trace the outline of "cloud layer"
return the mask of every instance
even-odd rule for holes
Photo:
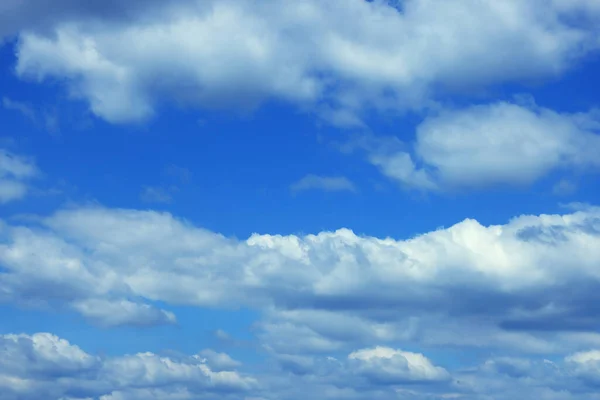
[[[49,333],[0,335],[0,400],[25,400],[42,398],[79,400],[156,399],[186,400],[215,399],[300,399],[308,396],[320,399],[377,399],[394,398],[433,399],[460,398],[476,400],[490,398],[509,399],[518,394],[547,399],[598,399],[594,389],[600,381],[600,359],[598,350],[570,354],[555,362],[543,359],[500,357],[490,358],[467,369],[450,371],[435,365],[422,354],[385,347],[364,348],[348,354],[343,358],[323,357],[287,357],[287,362],[281,364],[281,368],[270,368],[253,377],[237,370],[244,366],[225,354],[206,349],[195,355],[179,355],[163,356],[148,352],[108,357],[102,357],[88,353],[72,343]],[[298,369],[303,362],[306,368]]]
[[[600,339],[593,332],[598,314],[587,305],[596,298],[600,284],[596,266],[600,261],[600,211],[593,207],[563,215],[520,216],[503,225],[487,227],[468,219],[453,226],[404,240],[358,236],[348,229],[303,236],[254,235],[243,241],[227,238],[159,212],[84,207],[64,210],[28,226],[3,225],[0,253],[0,298],[3,302],[70,309],[101,325],[172,323],[176,317],[168,311],[155,309],[150,302],[216,307],[244,306],[264,311],[259,334],[275,351],[319,353],[366,344],[374,340],[389,343],[408,341],[430,346],[441,345],[510,348],[537,353],[556,353],[564,347],[578,351]],[[586,333],[588,338],[564,343],[571,336]]]
[[[58,78],[65,81],[72,95],[87,101],[95,114],[111,122],[139,121],[151,117],[162,101],[196,105],[202,107],[253,108],[266,99],[284,100],[312,110],[338,124],[360,125],[359,116],[366,107],[387,110],[427,107],[439,91],[454,91],[502,83],[556,76],[569,68],[582,57],[598,48],[599,36],[596,23],[600,15],[592,1],[540,1],[413,0],[398,2],[352,0],[283,2],[260,2],[249,0],[191,1],[131,2],[128,6],[78,7],[72,2],[63,1],[47,16],[47,25],[22,24],[13,28],[19,35],[17,72],[21,77],[39,80]],[[6,20],[18,20],[36,2],[31,0],[10,6]],[[579,15],[586,15],[589,24],[571,24]]]
[[[112,400],[125,398],[166,399],[211,399],[237,392],[245,392],[255,387],[257,383],[255,379],[226,368],[217,372],[211,369],[211,361],[197,356],[185,356],[175,359],[150,353],[141,353],[110,358],[103,358],[91,355],[67,341],[49,333],[37,333],[32,335],[12,334],[0,336],[0,400],[23,400],[44,398],[53,399],[91,399]]]
[[[500,400],[527,398],[554,400],[600,400],[600,335],[598,330],[600,286],[600,207],[580,204],[559,215],[520,215],[500,225],[487,226],[470,217],[447,227],[405,238],[362,236],[347,228],[310,234],[278,235],[259,232],[243,239],[227,237],[165,212],[75,204],[47,214],[0,220],[0,303],[14,313],[24,308],[67,313],[101,328],[134,327],[138,329],[177,324],[181,306],[226,310],[244,308],[253,311],[252,338],[242,340],[218,330],[221,345],[253,350],[249,360],[198,345],[197,354],[143,353],[99,356],[51,333],[21,332],[0,334],[0,400],[161,400],[433,399]],[[6,0],[0,3],[0,40],[14,40],[16,77],[37,82],[55,82],[74,99],[82,100],[96,116],[112,123],[139,123],[155,117],[165,105],[247,112],[271,101],[286,104],[333,124],[359,130],[348,148],[361,148],[370,163],[406,188],[438,193],[498,186],[524,186],[551,179],[556,194],[571,195],[577,188],[575,176],[600,170],[600,113],[593,109],[575,113],[553,111],[525,98],[458,107],[474,93],[487,93],[498,85],[530,83],[561,76],[600,49],[600,6],[596,0],[285,0],[274,2],[251,0],[81,1]],[[39,172],[33,160],[0,148],[0,204],[23,198]],[[368,121],[375,115],[401,115],[408,111],[419,111],[414,140],[369,135]],[[191,182],[192,171],[172,163],[155,186],[142,186],[140,201],[169,204],[177,187]],[[357,191],[354,182],[342,176],[307,175],[290,186],[290,190]],[[2,105],[39,124],[47,118],[28,102],[3,96]]]

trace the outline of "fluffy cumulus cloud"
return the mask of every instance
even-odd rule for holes
[[[233,394],[247,392],[258,386],[256,379],[227,368],[217,371],[212,370],[210,364],[198,356],[184,356],[177,359],[161,356],[151,353],[142,353],[109,358],[103,358],[89,354],[77,346],[50,333],[38,333],[31,335],[17,334],[0,335],[0,400],[20,400],[45,398],[50,399],[110,399],[133,398],[156,399],[207,399],[226,398]]]
[[[93,207],[66,209],[29,226],[3,225],[0,261],[4,269],[0,282],[2,300],[10,301],[69,305],[88,317],[108,321],[155,319],[165,321],[173,320],[173,315],[133,303],[133,298],[202,306],[247,304],[252,307],[275,307],[272,312],[279,319],[295,322],[309,318],[319,325],[319,315],[301,314],[306,310],[317,312],[339,311],[361,319],[365,310],[379,310],[382,321],[407,322],[401,316],[423,318],[441,311],[466,320],[483,312],[512,331],[525,330],[534,323],[549,331],[568,329],[592,329],[596,315],[584,304],[595,296],[599,282],[595,267],[600,260],[600,211],[592,207],[564,215],[522,216],[500,226],[485,226],[468,219],[449,228],[431,232],[406,240],[383,239],[356,235],[348,229],[303,236],[254,235],[240,242],[194,226],[165,213]],[[383,325],[369,333],[393,337]]]
[[[351,353],[348,357],[352,362],[353,366],[360,374],[364,374],[368,379],[378,383],[396,383],[436,381],[445,380],[450,377],[447,371],[443,368],[434,366],[428,359],[421,354],[401,351],[385,347],[377,347],[370,349],[364,349]]]
[[[173,323],[176,315],[153,307],[154,302],[216,307],[252,307],[262,312],[255,331],[259,342],[296,384],[311,384],[315,391],[332,390],[330,398],[343,396],[332,388],[351,382],[349,399],[370,387],[369,398],[389,398],[389,391],[410,383],[433,393],[484,392],[481,373],[518,374],[522,365],[486,367],[474,377],[465,371],[461,386],[456,386],[453,372],[427,358],[427,351],[407,351],[405,345],[427,350],[442,347],[476,348],[540,357],[544,355],[555,358],[569,352],[584,354],[600,346],[600,336],[595,331],[598,311],[588,305],[598,299],[600,251],[600,210],[590,206],[561,215],[519,216],[503,225],[485,226],[470,218],[450,227],[403,240],[358,236],[348,229],[302,236],[253,235],[245,240],[232,239],[195,226],[165,213],[95,207],[69,208],[19,226],[3,223],[0,250],[0,299],[4,302],[73,310],[101,326]],[[564,367],[587,387],[594,383],[596,365],[579,355]],[[225,355],[209,352],[198,355],[215,373],[237,365]],[[145,388],[127,388],[122,396],[144,398]],[[267,377],[267,384],[282,389],[281,378]],[[148,362],[143,355],[128,359],[127,364]],[[155,377],[140,378],[134,380],[153,384]],[[565,391],[575,386],[565,379]],[[504,382],[494,375],[490,380]]]
[[[50,213],[0,221],[0,305],[66,312],[102,328],[176,324],[178,306],[251,309],[256,316],[250,340],[239,341],[219,330],[220,345],[249,346],[262,356],[243,364],[224,352],[206,349],[192,355],[143,353],[99,356],[50,333],[0,334],[0,400],[175,400],[418,399],[503,400],[525,398],[553,400],[600,400],[600,335],[597,331],[600,295],[600,208],[581,204],[556,215],[520,215],[500,225],[487,226],[474,219],[402,239],[358,235],[348,229],[301,235],[254,234],[244,239],[228,237],[163,212],[71,205]],[[165,103],[211,109],[251,110],[270,100],[283,101],[335,124],[367,130],[369,112],[423,111],[412,141],[363,135],[347,146],[364,152],[369,162],[405,187],[437,192],[479,188],[489,185],[530,185],[552,175],[555,194],[570,195],[577,189],[576,175],[600,169],[600,115],[596,109],[578,113],[555,112],[529,101],[498,102],[455,108],[442,101],[450,95],[467,95],[495,85],[557,77],[600,48],[600,8],[595,0],[307,0],[267,2],[254,0],[82,1],[0,0],[0,39],[15,39],[17,77],[24,79],[60,82],[73,98],[85,101],[96,116],[117,124],[149,120]],[[38,172],[34,160],[0,149],[0,204],[23,198]],[[187,169],[172,165],[162,173],[174,186],[142,187],[141,200],[168,204],[177,185],[189,183],[191,176]],[[290,190],[356,191],[353,182],[341,176],[308,175],[290,186]],[[4,97],[2,105],[34,120],[41,118],[27,103]],[[470,357],[448,362],[459,350]]]
[[[424,355],[386,347],[363,348],[352,352],[341,358],[279,355],[281,369],[269,369],[254,377],[237,370],[244,366],[225,354],[206,349],[197,355],[162,356],[148,352],[110,357],[102,357],[87,353],[76,345],[49,333],[9,334],[0,336],[0,400],[23,400],[43,398],[62,400],[175,399],[179,400],[218,399],[242,399],[249,400],[314,398],[319,399],[383,399],[387,398],[414,399],[438,399],[459,398],[477,400],[491,398],[505,400],[520,397],[550,399],[599,399],[596,391],[600,376],[598,350],[574,353],[554,362],[546,359],[505,357],[488,359],[469,368],[450,371],[436,365]]]
[[[91,2],[84,7],[73,1],[60,1],[49,10],[36,0],[3,2],[5,34],[12,33],[19,35],[17,72],[21,77],[38,80],[58,78],[66,83],[72,96],[86,100],[96,115],[113,122],[139,121],[152,116],[161,101],[216,107],[253,108],[266,99],[281,99],[309,109],[340,125],[360,125],[360,115],[366,106],[381,109],[426,108],[439,91],[460,91],[465,88],[558,75],[599,46],[598,13],[593,1],[445,0],[368,1],[358,0],[261,2],[252,0],[139,2]],[[572,24],[583,19],[590,23]]]
[[[38,174],[37,168],[32,160],[28,158],[14,154],[4,149],[0,149],[0,203],[5,203],[19,199],[25,196],[28,190],[28,180],[34,177]]]
[[[425,190],[442,190],[472,188],[501,184],[508,185],[519,185],[530,184],[555,171],[597,172],[600,168],[600,114],[597,110],[585,113],[568,114],[560,113],[532,104],[528,105],[504,102],[500,102],[454,110],[445,110],[425,119],[417,128],[415,140],[411,147],[394,138],[362,140],[356,144],[366,149],[369,161],[380,169],[382,173],[407,187]],[[573,190],[567,180],[557,186],[557,191]]]

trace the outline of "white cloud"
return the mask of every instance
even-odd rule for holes
[[[140,326],[159,324],[169,324],[177,322],[174,314],[168,311],[158,309],[146,304],[140,304],[125,300],[119,300],[113,301],[105,299],[95,299],[92,298],[74,302],[72,307],[82,315],[95,323],[105,327],[109,327],[129,324]]]
[[[358,236],[346,229],[303,236],[253,235],[246,240],[230,239],[179,220],[166,213],[92,207],[67,209],[41,220],[40,226],[3,226],[0,262],[5,271],[0,282],[0,298],[4,301],[32,304],[63,304],[102,324],[172,323],[169,313],[141,305],[146,301],[203,306],[235,307],[240,305],[264,311],[265,318],[260,324],[259,336],[278,352],[330,352],[371,342],[388,343],[401,339],[424,344],[511,348],[529,352],[553,353],[567,349],[580,350],[591,341],[561,335],[561,331],[586,332],[593,328],[598,315],[587,304],[597,298],[600,276],[596,267],[600,261],[600,212],[593,206],[564,215],[520,216],[503,225],[485,227],[472,219],[407,240]],[[134,295],[139,305],[126,301]],[[105,301],[109,308],[93,307]]]
[[[5,203],[22,198],[27,194],[28,188],[26,181],[36,176],[38,172],[34,162],[30,159],[14,154],[4,149],[0,149],[0,203]]]
[[[340,191],[348,191],[352,192],[356,191],[355,185],[348,178],[335,176],[331,177],[327,176],[321,176],[310,174],[291,185],[290,188],[293,192],[297,192],[309,190],[319,190],[331,192]]]
[[[198,356],[187,356],[177,359],[156,355],[150,352],[106,358],[91,355],[67,341],[49,333],[38,333],[31,335],[0,335],[0,399],[69,398],[73,399],[92,398],[113,399],[120,398],[121,393],[142,391],[155,392],[188,393],[190,398],[208,393],[227,393],[248,391],[256,387],[258,382],[253,378],[241,374],[228,367],[215,372]]]
[[[521,397],[547,399],[580,400],[594,399],[599,375],[597,350],[575,353],[555,362],[538,358],[494,357],[468,368],[457,368],[449,371],[439,366],[422,354],[381,346],[364,348],[347,353],[338,359],[330,356],[317,357],[279,354],[272,354],[283,369],[267,369],[254,377],[236,371],[241,365],[226,354],[207,349],[194,356],[183,355],[167,357],[148,352],[108,357],[93,356],[66,340],[48,333],[0,335],[0,398],[26,400],[49,398],[65,400],[80,400],[169,399],[173,400],[218,399],[286,399],[293,400],[307,397],[323,399],[384,399],[396,396],[402,399],[432,399],[461,398],[472,400],[491,398],[505,400]]]
[[[584,364],[590,362],[600,362],[600,350],[590,350],[592,351],[579,352],[568,356],[566,359],[567,362],[572,362],[580,364]]]
[[[47,333],[39,333],[31,336],[22,334],[18,335],[6,335],[0,336],[1,347],[0,368],[0,373],[7,374],[23,379],[41,377],[46,378],[68,376],[84,372],[96,368],[99,360],[83,352],[79,347],[71,345],[68,341]]]
[[[95,114],[112,122],[136,121],[150,117],[162,101],[190,103],[203,107],[251,108],[268,98],[283,99],[310,109],[319,103],[317,112],[339,124],[361,125],[359,115],[364,108],[420,108],[428,104],[437,89],[459,90],[465,87],[541,78],[560,74],[599,45],[597,23],[573,25],[571,16],[587,11],[593,23],[600,17],[590,2],[542,1],[410,0],[398,6],[386,1],[338,0],[324,2],[313,0],[274,2],[239,0],[200,2],[190,0],[155,3],[131,2],[130,6],[88,8],[75,7],[70,2],[60,3],[42,25],[39,14],[30,17],[38,23],[27,23],[26,7],[35,8],[27,2],[14,6],[6,18],[25,20],[15,30],[20,31],[17,71],[20,76],[41,80],[52,77],[65,78],[72,95],[85,99]]]
[[[432,381],[438,381],[450,379],[449,373],[443,368],[434,366],[426,357],[421,354],[403,351],[385,347],[374,347],[376,348],[364,349],[352,353],[348,356],[349,360],[355,361],[355,367],[360,374],[364,374],[370,379],[380,383],[396,383]]]
[[[206,349],[198,353],[202,358],[213,370],[218,371],[231,370],[241,366],[240,362],[233,359],[226,353],[220,353],[210,349]]]
[[[142,387],[161,387],[171,384],[184,384],[188,389],[205,390],[211,387],[233,390],[247,390],[255,384],[255,380],[241,376],[236,372],[230,370],[217,372],[213,371],[197,357],[192,359],[198,360],[194,363],[190,360],[179,362],[166,357],[161,357],[151,353],[141,353],[133,355],[120,357],[105,361],[103,366],[107,379],[117,388],[133,386]]]
[[[367,149],[370,162],[379,167],[382,173],[406,186],[426,190],[436,190],[481,187],[500,184],[520,185],[532,183],[554,171],[569,169],[583,171],[600,169],[600,160],[597,156],[600,152],[600,118],[597,112],[574,114],[559,113],[535,105],[527,106],[500,102],[457,110],[446,110],[428,118],[417,127],[416,138],[413,144],[413,155],[396,139],[375,140],[360,144]]]
[[[580,379],[585,383],[593,387],[596,387],[600,386],[600,350],[589,350],[569,355],[565,359],[565,361],[570,368],[573,375]]]

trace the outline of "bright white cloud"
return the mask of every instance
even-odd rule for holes
[[[354,366],[360,374],[364,374],[370,379],[380,383],[397,383],[427,381],[437,381],[449,379],[450,377],[449,373],[443,368],[434,366],[426,357],[421,354],[403,351],[385,347],[377,347],[369,349],[363,349],[352,353],[347,357],[354,362]]]
[[[561,331],[589,332],[598,317],[587,303],[596,296],[600,276],[596,267],[600,261],[600,212],[591,206],[566,215],[520,216],[503,225],[485,227],[472,219],[407,240],[358,236],[348,229],[303,236],[253,235],[245,241],[230,239],[158,212],[96,208],[66,209],[44,219],[38,227],[4,225],[0,247],[0,263],[5,271],[0,277],[0,297],[3,301],[31,304],[63,304],[104,325],[170,323],[175,318],[170,313],[127,301],[131,297],[174,304],[227,307],[239,305],[269,311],[260,325],[261,335],[276,351],[291,354],[295,351],[326,352],[376,340],[383,344],[399,340],[441,345],[509,347],[532,352],[561,352],[564,345],[577,350],[592,342],[581,339],[565,344],[566,337],[558,337]],[[485,312],[485,323],[478,317]]]
[[[541,107],[500,102],[456,110],[447,110],[428,118],[417,127],[416,137],[411,154],[398,140],[390,139],[372,141],[363,145],[367,150],[370,162],[379,167],[382,173],[408,187],[430,190],[482,187],[500,184],[522,185],[530,184],[556,170],[597,171],[600,167],[600,119],[597,111],[584,114],[562,114]]]
[[[37,175],[38,171],[33,161],[29,159],[12,153],[4,149],[0,149],[0,203],[5,203],[19,199],[23,197],[27,194],[28,188],[27,181]]]
[[[241,366],[241,363],[231,358],[228,354],[224,353],[220,353],[210,349],[205,349],[198,354],[213,370],[218,371],[231,370]]]
[[[581,364],[592,362],[600,362],[600,350],[590,350],[592,351],[580,352],[570,355],[566,359],[566,361]]]
[[[347,177],[325,176],[321,176],[310,174],[291,185],[290,188],[293,192],[297,192],[309,190],[319,190],[332,192],[339,191],[348,191],[352,192],[356,191],[355,185]]]
[[[5,335],[0,337],[1,347],[0,369],[2,374],[10,374],[18,378],[53,377],[67,376],[97,368],[98,360],[82,351],[79,347],[72,345],[65,340],[47,333],[39,333],[32,336],[22,334],[18,335]]]
[[[573,375],[580,379],[585,383],[593,387],[598,387],[600,384],[600,350],[589,350],[572,354],[566,357],[565,360],[567,364],[571,369]]]
[[[433,87],[457,90],[461,88],[558,75],[599,45],[597,24],[573,25],[571,16],[587,11],[593,22],[600,16],[590,2],[541,1],[413,0],[398,3],[358,0],[261,2],[250,0],[203,1],[188,1],[133,3],[126,7],[99,7],[96,14],[91,6],[84,11],[68,2],[59,4],[65,11],[40,25],[46,29],[36,29],[34,24],[21,23],[17,70],[20,76],[41,80],[52,77],[66,78],[72,95],[86,100],[95,114],[115,123],[149,118],[161,101],[191,103],[203,107],[254,107],[267,98],[283,99],[307,107],[322,104],[318,113],[330,117],[336,124],[361,125],[356,115],[365,107],[385,108],[419,108],[427,105],[434,93]],[[27,1],[12,8],[13,19],[23,16]]]

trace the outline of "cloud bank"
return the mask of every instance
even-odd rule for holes
[[[592,1],[542,1],[412,0],[400,2],[350,0],[261,2],[250,0],[206,1],[130,2],[126,5],[91,3],[82,7],[71,1],[62,1],[46,14],[30,15],[33,9],[44,10],[35,0],[9,5],[4,18],[18,36],[16,71],[21,77],[36,80],[59,79],[65,83],[71,95],[86,101],[95,115],[115,123],[138,121],[152,117],[161,103],[189,104],[204,108],[251,109],[270,99],[286,101],[324,116],[337,125],[360,125],[360,115],[367,109],[394,110],[427,108],[440,92],[459,92],[509,82],[519,82],[557,76],[569,69],[582,58],[598,49],[600,14]],[[575,24],[583,14],[588,24]]]

